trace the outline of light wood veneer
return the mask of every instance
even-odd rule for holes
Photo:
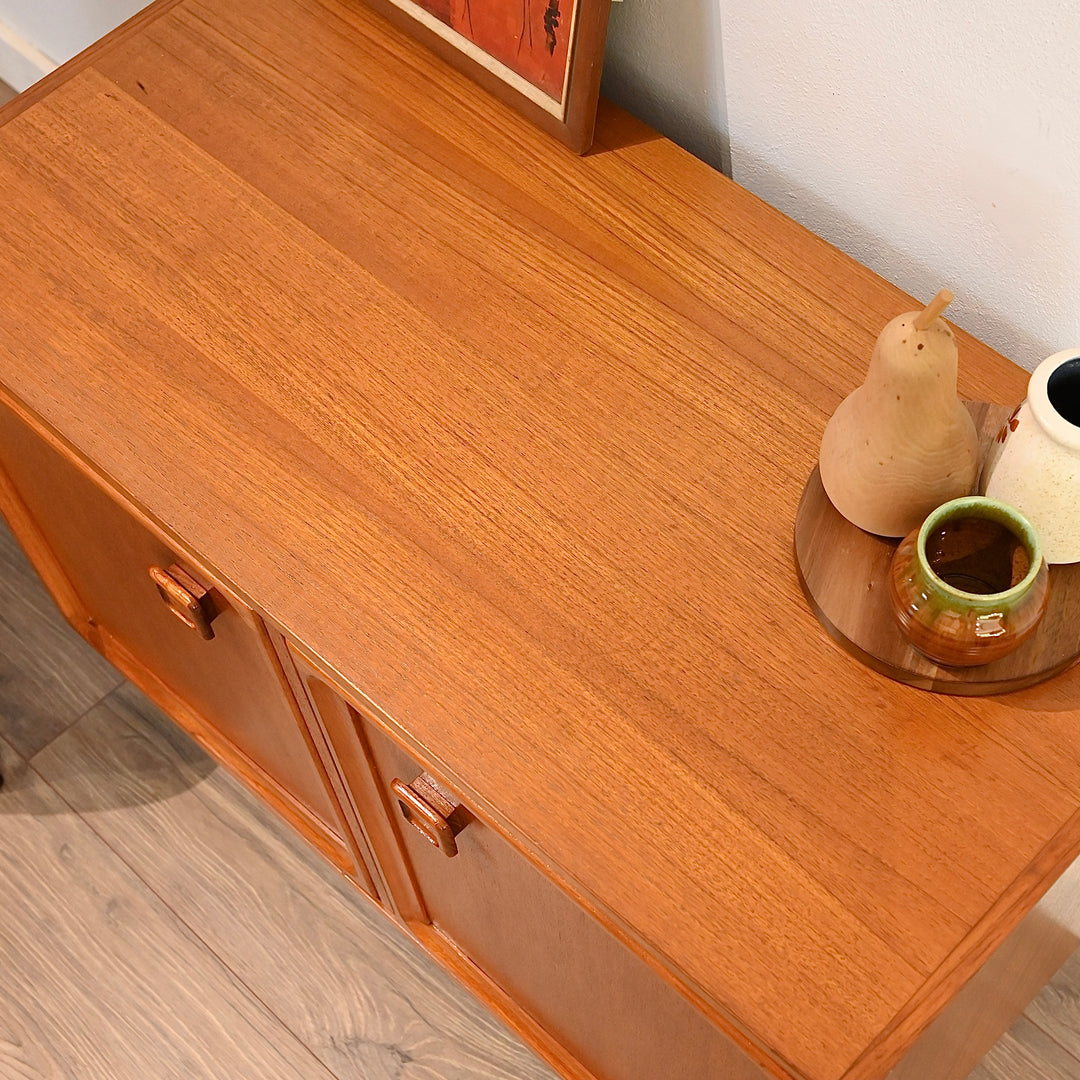
[[[268,626],[280,652],[301,656],[492,827],[770,1074],[814,1080],[882,1078],[1080,852],[1080,674],[999,699],[962,702],[899,686],[860,666],[828,639],[801,597],[790,553],[793,516],[828,414],[861,377],[877,331],[911,299],[613,107],[602,105],[594,153],[578,159],[350,0],[167,0],[0,112],[5,243],[0,248],[0,382],[15,414],[110,488]],[[961,331],[961,393],[1006,404],[1024,396],[1025,373]],[[356,861],[387,886],[316,711],[300,702]]]

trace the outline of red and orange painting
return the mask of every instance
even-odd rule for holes
[[[529,96],[558,115],[564,102],[574,17],[578,0],[392,0],[400,7],[417,15],[417,7],[430,17],[422,20],[432,29],[446,37],[462,39],[473,47],[467,50],[476,60],[497,71],[500,66],[535,89]],[[536,89],[550,104],[541,100]]]

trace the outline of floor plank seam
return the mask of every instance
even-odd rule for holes
[[[66,734],[92,712],[106,702],[109,697],[128,682],[118,671],[118,682],[109,690],[82,712],[76,716],[61,729],[50,736],[47,741],[37,747],[32,755],[26,759],[29,764],[40,755],[49,749],[55,742]],[[51,789],[53,785],[48,785]]]
[[[1023,1017],[1034,1027],[1066,1057],[1074,1066],[1073,1075],[1080,1080],[1080,1059],[1051,1032],[1025,1010]]]
[[[32,762],[26,761],[25,765],[90,831],[94,836],[111,854],[139,883],[148,893],[157,899],[193,942],[206,952],[244,993],[263,1010],[266,1016],[271,1019],[289,1036],[302,1046],[315,1062],[337,1080],[354,1080],[334,1071],[331,1065],[321,1059],[313,1049],[265,1000],[190,923],[169,901],[168,897],[158,890],[142,875],[134,864],[120,852],[83,812],[79,811],[68,799],[33,766]],[[82,717],[70,726],[75,726]]]

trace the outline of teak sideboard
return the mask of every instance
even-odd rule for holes
[[[601,1080],[866,1080],[962,1077],[1076,943],[1070,867],[1080,850],[1080,673],[1017,694],[974,700],[926,694],[868,671],[829,640],[801,596],[792,559],[792,522],[827,416],[862,375],[877,331],[915,301],[612,106],[601,105],[594,152],[577,158],[352,0],[162,0],[1,111],[0,505],[70,622],[564,1074]],[[961,331],[962,394],[1007,405],[1023,397],[1026,373]]]

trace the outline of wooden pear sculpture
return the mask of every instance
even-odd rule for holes
[[[972,418],[957,396],[957,346],[951,329],[939,315],[953,298],[944,288],[922,312],[906,312],[888,323],[877,339],[865,382],[843,401],[827,424],[820,448],[819,465],[822,484],[836,509],[852,523],[870,533],[890,537],[903,536],[922,523],[928,513],[945,502],[973,491],[978,467],[978,441]]]

